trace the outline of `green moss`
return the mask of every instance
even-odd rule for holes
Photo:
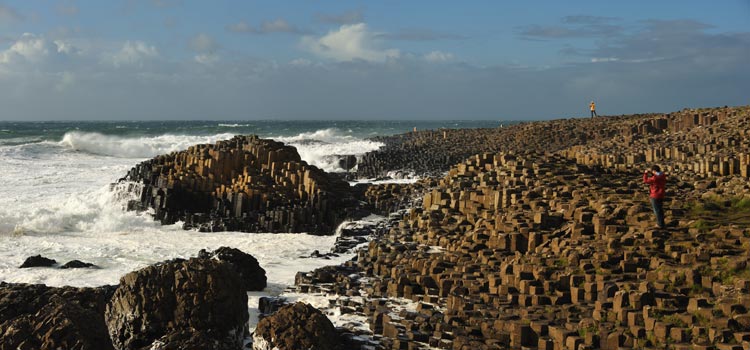
[[[740,199],[735,202],[732,203],[732,208],[740,210],[750,210],[750,198],[745,197],[745,198]]]
[[[663,322],[671,324],[676,327],[681,328],[685,328],[687,325],[683,320],[676,315],[672,314],[673,315],[664,316],[662,319]]]
[[[691,226],[691,227],[696,229],[700,231],[701,232],[707,232],[711,229],[712,229],[714,225],[703,219],[699,219],[694,222]]]
[[[700,313],[696,312],[692,314],[694,318],[694,323],[703,326],[708,326],[709,324],[709,319]]]
[[[598,325],[592,324],[585,327],[579,328],[578,333],[581,338],[585,338],[588,333],[596,334],[600,331]]]
[[[741,279],[750,280],[750,269],[747,268],[735,270],[733,269],[729,269],[724,266],[719,274],[719,278],[724,285],[728,285],[733,284],[736,279]]]

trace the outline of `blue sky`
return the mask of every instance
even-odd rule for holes
[[[41,1],[0,1],[0,92],[0,105],[4,106],[0,120],[217,119],[475,119],[520,120],[563,118],[586,115],[589,100],[597,100],[599,114],[666,112],[689,107],[750,104],[750,1],[465,1],[189,1],[185,0]]]

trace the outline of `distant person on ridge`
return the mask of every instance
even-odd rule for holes
[[[598,117],[598,116],[595,109],[596,106],[594,101],[591,101],[590,105],[590,109],[591,115],[592,118],[596,116]]]
[[[658,165],[653,165],[650,170],[645,170],[643,176],[643,182],[650,185],[650,201],[657,219],[658,228],[665,228],[663,205],[665,196],[666,174],[662,171]]]

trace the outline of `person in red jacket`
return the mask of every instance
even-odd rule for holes
[[[666,195],[665,187],[666,185],[666,174],[662,171],[658,165],[655,165],[649,170],[644,171],[643,178],[644,183],[649,184],[650,188],[650,195],[649,195],[653,210],[656,216],[659,228],[665,228],[663,205],[664,199]]]

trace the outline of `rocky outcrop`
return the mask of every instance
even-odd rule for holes
[[[81,262],[83,261],[77,260],[72,260],[59,267],[62,269],[83,268],[98,268],[97,266],[91,263]]]
[[[120,284],[106,308],[104,315],[111,339],[116,349],[137,349],[150,346],[156,342],[156,346],[166,349],[184,344],[220,344],[217,349],[240,349],[248,321],[247,296],[241,278],[229,263],[211,259],[194,258],[189,260],[176,260],[155,265],[130,273],[121,278]],[[181,342],[177,344],[164,343],[173,341]]]
[[[214,259],[229,263],[232,267],[239,275],[243,285],[243,289],[247,291],[262,291],[267,285],[266,271],[260,266],[257,260],[251,255],[243,252],[235,248],[225,247],[221,247],[210,253],[205,250],[200,251],[198,257],[206,259]]]
[[[56,260],[47,258],[40,255],[35,255],[37,256],[32,256],[27,258],[22,264],[19,268],[43,267],[49,267],[53,266],[57,263]]]
[[[490,129],[427,130],[398,135],[379,137],[374,139],[386,145],[380,149],[365,154],[358,164],[357,173],[359,177],[376,178],[398,170],[438,176],[454,165],[473,155],[487,153],[532,151],[561,152],[567,157],[590,166],[597,165],[623,170],[648,162],[674,164],[677,169],[705,176],[712,174],[750,176],[750,148],[745,141],[748,137],[750,107],[724,107],[720,108],[686,109],[666,114],[658,113],[583,119],[556,120],[518,124]]]
[[[626,118],[605,124],[599,130],[608,130],[611,136],[598,142],[590,142],[569,147],[561,152],[565,156],[587,166],[602,166],[616,170],[625,171],[645,163],[659,163],[668,171],[690,177],[740,176],[747,179],[750,175],[750,108],[744,107],[724,108],[687,109],[676,112],[637,118]]]
[[[355,271],[350,263],[338,269],[322,269],[297,275],[298,290],[341,293],[337,308],[367,316],[371,330],[385,348],[500,349],[616,349],[620,348],[735,349],[750,347],[750,275],[746,248],[750,246],[750,201],[747,182],[750,112],[748,107],[689,110],[670,113],[531,123],[509,127],[516,135],[493,131],[494,151],[473,155],[449,168],[446,175],[423,189],[389,185],[373,187],[364,192],[369,202],[384,211],[394,209],[408,191],[425,192],[420,203],[380,239],[371,242],[367,250],[358,252]],[[654,218],[648,203],[648,189],[642,182],[642,169],[656,163],[670,171],[666,207],[668,229],[654,229]],[[353,298],[347,297],[352,289],[361,291],[365,305],[352,305]],[[431,141],[426,130],[413,145],[428,144],[442,137],[436,133]],[[409,300],[413,305],[407,309],[390,305],[393,300]],[[720,218],[707,225],[712,215]]]
[[[253,334],[253,350],[285,349],[294,350],[332,350],[341,349],[340,337],[330,320],[318,310],[306,303],[299,302],[281,308],[276,313],[261,320]]]
[[[115,286],[94,288],[74,288],[70,287],[56,288],[39,285],[0,283],[0,345],[0,350],[35,349],[67,349],[76,350],[99,349],[113,349],[103,317],[105,306],[114,291]]]
[[[302,161],[295,148],[272,140],[260,139],[256,136],[236,136],[231,139],[213,144],[195,145],[184,151],[163,155],[142,163],[133,168],[124,179],[143,184],[140,201],[131,201],[128,208],[138,210],[154,208],[156,219],[167,225],[183,220],[186,228],[198,228],[203,231],[233,230],[247,232],[306,232],[316,234],[331,234],[335,228],[347,215],[347,211],[355,207],[357,203],[352,197],[348,183]]]

